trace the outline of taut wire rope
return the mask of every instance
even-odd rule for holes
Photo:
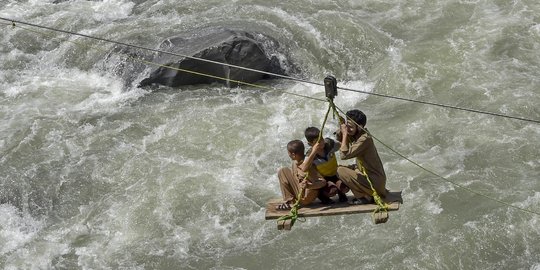
[[[0,17],[0,20],[11,22],[14,27],[17,23],[67,34],[74,35],[115,44],[149,51],[157,53],[161,53],[211,63],[249,71],[268,75],[276,77],[319,86],[324,86],[323,84],[303,79],[293,77],[244,67],[216,61],[201,58],[177,53],[160,50],[103,38],[60,29],[55,28],[2,17]],[[482,114],[529,122],[540,124],[540,120],[508,115],[499,113],[475,109],[461,107],[439,103],[408,98],[384,94],[370,92],[344,87],[339,87],[338,89],[355,92],[387,98],[428,105]],[[219,78],[228,81],[232,81],[226,78]],[[247,83],[241,83],[243,84],[250,85]],[[178,70],[182,71],[188,72],[184,70]],[[196,74],[203,76],[202,74]]]
[[[126,54],[124,54],[126,58],[130,59],[130,60],[153,66],[167,68],[169,69],[202,76],[212,78],[244,85],[267,90],[274,90],[282,92],[291,95],[295,96],[324,102],[325,100],[323,99],[295,93],[277,89],[273,87],[270,87],[258,84],[241,81],[213,75],[180,68],[168,65],[161,64],[154,62],[142,59]],[[60,40],[61,38],[51,36],[47,33],[42,32],[13,24],[4,24],[10,26],[15,27],[31,32],[42,35],[47,36],[52,39]],[[109,53],[105,49],[72,40],[63,40],[66,42],[72,43],[78,46],[91,48],[105,53]]]

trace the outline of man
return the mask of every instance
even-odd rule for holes
[[[368,178],[379,196],[384,197],[387,195],[386,184],[386,177],[384,169],[373,140],[365,128],[367,117],[361,110],[351,110],[346,113],[347,119],[346,123],[341,124],[340,129],[342,135],[341,137],[340,158],[344,160],[354,158],[356,158],[356,165],[351,167],[339,167],[337,172],[339,177],[351,190],[355,198],[350,204],[365,204],[374,203],[373,195],[373,191],[368,180]]]

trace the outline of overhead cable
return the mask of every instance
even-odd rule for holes
[[[165,51],[127,43],[117,41],[113,40],[79,33],[55,28],[40,25],[12,19],[8,18],[0,17],[0,20],[11,22],[14,27],[16,23],[63,33],[106,42],[153,52],[171,55],[200,61],[244,70],[268,75],[284,79],[320,86],[324,86],[324,84],[303,79],[249,68],[240,66],[201,58],[178,53]],[[338,87],[338,89],[381,97],[428,105],[469,112],[500,117],[505,118],[540,124],[540,120],[533,119],[522,117],[475,109],[461,107],[439,103],[408,98],[384,94],[365,91],[344,87]]]

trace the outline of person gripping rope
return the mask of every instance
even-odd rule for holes
[[[341,140],[340,153],[341,160],[356,158],[356,164],[348,167],[339,167],[337,170],[338,177],[351,189],[355,198],[349,203],[354,204],[365,204],[374,203],[373,192],[368,181],[368,177],[379,196],[384,198],[388,192],[386,188],[386,177],[383,165],[372,138],[364,127],[367,121],[366,115],[360,110],[355,109],[346,112],[347,122],[340,125],[340,133],[337,140]]]
[[[315,127],[308,127],[304,133],[306,140],[311,147],[308,151],[306,155],[310,156],[310,155],[314,154],[313,163],[319,173],[327,182],[327,186],[323,188],[319,194],[319,200],[325,204],[332,203],[331,197],[337,193],[340,202],[345,202],[348,200],[346,194],[349,190],[342,180],[339,179],[337,175],[338,164],[335,152],[339,151],[341,144],[330,138],[325,138],[323,143],[317,144],[320,134],[320,130]]]
[[[277,206],[275,210],[290,210],[295,203],[300,193],[303,192],[300,197],[300,205],[303,206],[310,204],[318,197],[320,189],[326,186],[327,184],[325,180],[319,177],[316,167],[312,164],[312,160],[306,159],[305,152],[305,147],[302,141],[298,140],[292,140],[287,145],[288,154],[292,161],[292,165],[290,168],[286,167],[278,169],[278,177],[283,199],[284,202]]]

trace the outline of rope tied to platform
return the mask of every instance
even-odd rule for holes
[[[365,176],[369,184],[372,191],[372,196],[374,200],[377,205],[377,208],[373,211],[372,215],[375,215],[376,213],[384,211],[384,212],[388,212],[389,205],[385,202],[382,199],[374,188],[371,180],[364,166],[363,165],[361,160],[357,159],[357,164],[358,168],[363,176]]]
[[[300,207],[300,200],[301,200],[303,196],[305,191],[305,187],[301,189],[301,191],[297,194],[297,198],[290,211],[289,214],[279,217],[277,221],[291,220],[291,227],[294,225],[295,221],[299,218],[298,215],[298,210]],[[304,180],[307,179],[308,175],[304,176]]]

